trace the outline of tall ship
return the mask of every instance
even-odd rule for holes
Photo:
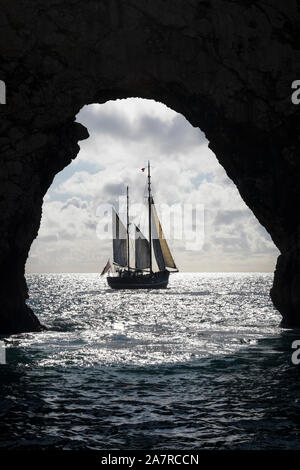
[[[108,273],[107,278],[108,285],[114,289],[157,289],[166,288],[168,284],[170,272],[178,272],[176,265],[166,240],[164,236],[162,228],[156,209],[151,191],[151,185],[150,162],[148,162],[148,238],[144,236],[139,227],[134,224],[134,266],[130,265],[131,255],[130,251],[129,216],[129,189],[127,186],[127,221],[126,225],[123,224],[118,214],[114,209],[112,210],[113,226],[113,261],[114,273],[110,261],[108,261],[101,274],[102,275]],[[154,254],[158,270],[154,270],[153,256]]]

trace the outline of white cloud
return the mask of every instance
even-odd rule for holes
[[[95,215],[99,204],[115,203],[119,195],[125,194],[127,183],[130,187],[131,202],[141,202],[147,181],[146,174],[139,169],[147,165],[147,160],[151,159],[153,190],[156,201],[169,204],[203,204],[205,209],[205,236],[203,248],[200,252],[187,251],[184,240],[171,241],[178,264],[183,270],[272,270],[277,256],[277,251],[266,232],[259,224],[240,196],[236,188],[209,148],[204,135],[200,130],[192,127],[183,117],[163,105],[149,100],[129,99],[84,107],[78,116],[78,120],[88,127],[90,138],[80,143],[81,151],[73,163],[58,175],[44,199],[43,216],[38,239],[34,242],[27,268],[32,271],[55,270],[60,271],[99,271],[99,262],[105,262],[110,251],[110,243],[106,240],[98,240],[96,236],[96,226],[99,220]]]

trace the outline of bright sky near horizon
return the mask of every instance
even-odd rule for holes
[[[183,208],[200,204],[204,209],[203,245],[195,249],[186,240],[171,237],[169,244],[180,271],[212,271],[216,272],[235,271],[273,271],[278,253],[268,234],[242,200],[236,188],[227,175],[208,146],[204,133],[194,127],[181,115],[161,104],[150,100],[133,98],[124,100],[110,101],[102,105],[95,104],[83,107],[76,119],[89,129],[90,138],[80,143],[80,152],[77,158],[57,176],[44,198],[43,215],[38,237],[32,245],[25,272],[100,272],[111,253],[111,239],[99,239],[99,229],[105,225],[98,208],[105,204],[115,204],[118,197],[124,195],[128,183],[133,202],[142,202],[147,175],[139,170],[147,165],[147,159],[151,160],[153,187],[156,202]],[[196,220],[187,232],[191,235]],[[178,217],[172,221],[176,224],[181,222]]]

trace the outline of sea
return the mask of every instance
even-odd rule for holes
[[[114,291],[107,286],[106,279],[93,274],[27,274],[30,295],[29,303],[48,331],[22,334],[5,338],[6,364],[0,366],[0,449],[93,449],[97,450],[112,449],[181,449],[185,450],[224,449],[238,450],[247,449],[300,449],[300,398],[299,367],[292,362],[293,342],[300,339],[300,331],[280,328],[280,314],[273,308],[269,295],[273,275],[266,273],[180,273],[171,275],[168,288],[164,290]]]

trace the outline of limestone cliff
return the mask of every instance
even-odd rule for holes
[[[86,129],[73,121],[83,104],[102,103],[109,99],[132,97],[151,98],[162,102],[184,115],[191,123],[204,131],[218,159],[237,186],[243,199],[272,236],[273,241],[281,251],[271,294],[274,303],[283,316],[285,324],[300,326],[300,261],[299,162],[300,108],[291,103],[291,82],[300,77],[298,65],[300,57],[299,2],[291,0],[248,1],[242,0],[85,0],[24,0],[0,2],[0,77],[7,85],[7,104],[0,106],[1,152],[0,183],[0,274],[0,334],[40,329],[39,322],[24,302],[28,295],[24,275],[24,267],[31,243],[38,233],[43,197],[57,172],[64,168],[79,153],[78,141],[88,136]]]

